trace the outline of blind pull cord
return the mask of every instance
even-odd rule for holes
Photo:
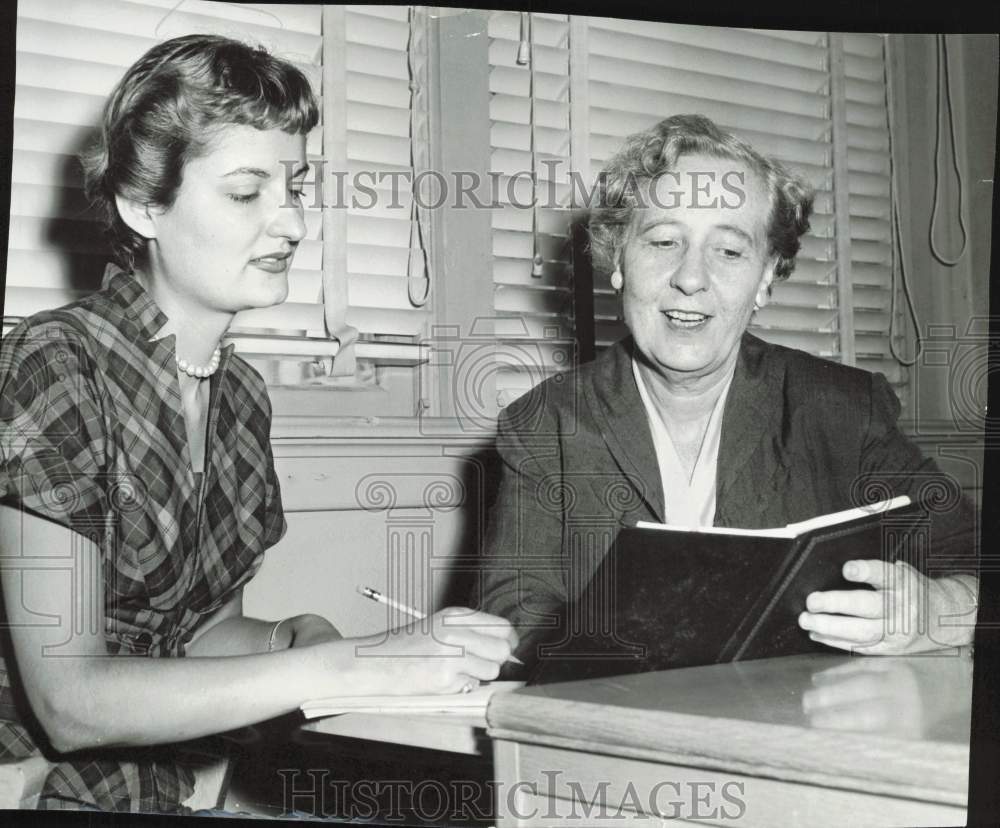
[[[529,86],[528,92],[529,104],[529,139],[530,171],[532,194],[531,208],[532,212],[532,255],[531,278],[541,278],[544,273],[544,262],[540,248],[538,212],[538,188],[535,99],[535,61],[532,16],[530,12],[521,12],[521,41],[518,48],[517,63],[522,66],[527,62]]]
[[[929,235],[931,252],[937,261],[943,265],[953,267],[962,259],[967,248],[968,238],[964,217],[963,179],[961,169],[959,165],[946,38],[945,34],[938,34],[936,43],[937,71],[937,90],[936,129],[934,159],[934,190]],[[947,112],[950,130],[952,163],[955,171],[958,189],[958,219],[962,237],[961,249],[953,259],[945,256],[938,248],[935,241],[935,233],[939,204],[939,189],[941,177],[940,163],[942,122],[944,115],[942,103],[947,103]]]

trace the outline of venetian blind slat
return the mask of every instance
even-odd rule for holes
[[[637,44],[639,38],[654,39],[661,42],[685,45],[708,52],[719,52],[782,64],[795,68],[822,72],[825,68],[824,56],[818,48],[825,44],[825,35],[816,32],[808,43],[776,36],[767,31],[675,24],[616,18],[590,17],[591,37],[601,31],[624,33],[632,37],[621,46]]]
[[[889,313],[893,287],[891,269],[890,157],[883,46],[882,36],[875,34],[852,33],[844,35],[848,130],[849,207],[850,211],[852,273],[854,288],[855,347],[859,366],[884,372],[905,402],[904,387],[908,379],[907,368],[893,363],[890,344],[892,321]]]
[[[531,185],[531,109],[529,68],[515,63],[522,26],[519,13],[494,11],[489,20],[491,146],[490,171],[496,181],[492,213],[493,245],[494,312],[501,318],[497,325],[496,385],[499,405],[503,406],[557,370],[570,367],[572,360],[572,299],[569,265],[568,225],[570,128],[569,117],[569,23],[566,16],[533,14],[535,165],[538,182],[537,192]],[[540,275],[532,274],[532,258],[535,251],[532,202],[537,193],[539,205],[537,212],[537,249],[542,259]],[[517,323],[508,330],[501,323],[504,316]]]

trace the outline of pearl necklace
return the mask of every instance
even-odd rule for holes
[[[208,366],[198,366],[190,363],[185,359],[180,359],[175,356],[175,361],[179,369],[190,377],[202,379],[210,377],[215,373],[219,366],[221,355],[221,347],[217,344]]]

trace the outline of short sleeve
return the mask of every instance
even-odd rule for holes
[[[266,441],[266,456],[265,485],[266,489],[265,504],[265,532],[264,549],[268,548],[278,543],[284,535],[287,529],[287,523],[284,515],[279,482],[274,465],[273,453],[271,447],[270,440]]]
[[[93,364],[76,332],[50,324],[36,327],[22,326],[9,333],[0,347],[0,497],[9,504],[19,506],[103,542],[108,505],[105,471],[107,467],[107,443],[101,404],[94,377]]]

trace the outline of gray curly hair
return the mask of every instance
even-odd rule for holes
[[[792,273],[800,246],[800,237],[808,231],[814,196],[811,187],[779,163],[760,154],[752,146],[720,128],[708,118],[700,115],[685,114],[668,117],[647,130],[629,136],[617,154],[608,161],[598,180],[599,198],[596,206],[591,210],[588,227],[594,267],[607,273],[615,269],[637,205],[636,183],[651,180],[675,168],[679,158],[684,155],[701,154],[743,162],[759,176],[770,194],[771,209],[767,224],[768,254],[777,257],[775,280],[785,279]]]

